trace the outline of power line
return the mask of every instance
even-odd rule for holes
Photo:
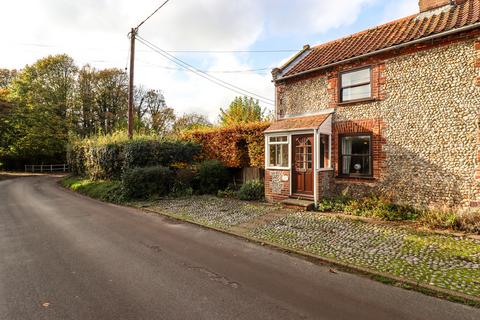
[[[218,85],[235,92],[241,94],[246,95],[259,100],[267,104],[274,105],[274,100],[267,98],[253,92],[244,89],[208,74],[198,69],[192,65],[166,52],[154,44],[143,38],[137,35],[137,39],[144,45],[163,56],[163,57],[188,70]]]
[[[144,20],[135,28],[137,30],[148,20],[154,15],[165,5],[170,1],[168,0],[165,1],[165,2],[160,5],[157,9]]]
[[[166,54],[158,50],[152,46],[140,39],[138,39],[140,43],[151,49],[159,54],[165,58],[180,66],[188,71],[192,72],[201,77],[220,86],[224,88],[242,95],[248,96],[258,100],[266,104],[274,105],[273,100],[264,97],[231,84],[194,68],[177,61],[170,57]]]
[[[267,71],[272,69],[272,67],[266,67],[264,68],[249,69],[237,70],[198,70],[207,73],[223,73],[227,74],[244,73],[257,73],[260,71]],[[138,61],[156,67],[168,70],[185,71],[190,71],[183,68],[178,68],[167,66],[155,64],[142,60],[139,59]],[[261,72],[261,74],[268,74],[268,72]]]
[[[276,50],[165,50],[166,52],[173,53],[197,53],[202,54],[221,53],[282,53],[297,52],[301,50],[289,49],[278,49]]]
[[[298,52],[301,50],[295,49],[270,49],[248,50],[209,50],[177,49],[179,50],[171,49],[166,49],[163,51],[170,53],[182,53],[205,54],[219,54],[242,53],[289,53]],[[46,48],[66,48],[62,45],[52,44],[28,43],[12,43],[9,45]],[[100,49],[105,50],[105,47],[73,47],[76,48],[81,48],[82,50],[97,51]],[[124,51],[113,48],[110,50],[119,51]],[[144,51],[143,49],[138,51]],[[72,48],[71,46],[68,47]]]

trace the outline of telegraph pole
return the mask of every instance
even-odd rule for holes
[[[131,40],[130,49],[130,67],[129,74],[128,97],[128,138],[131,139],[133,138],[133,116],[134,94],[134,73],[135,51],[135,42],[136,36],[140,27],[156,13],[165,5],[171,0],[165,0],[161,5],[135,28],[132,28],[130,34],[130,42]]]
[[[137,29],[132,27],[130,37],[131,42],[130,47],[130,65],[129,74],[128,97],[128,138],[131,139],[133,138],[133,121],[134,87],[134,73],[135,51],[135,40]]]

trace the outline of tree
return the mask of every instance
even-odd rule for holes
[[[212,125],[205,116],[200,114],[194,113],[188,113],[176,119],[176,120],[173,126],[173,130],[171,130],[175,133],[179,133],[182,131],[196,129],[204,127],[211,127]]]
[[[126,126],[126,117],[128,105],[128,79],[126,73],[122,70],[115,68],[101,70],[95,73],[95,86],[97,114],[99,123],[102,128],[104,133],[111,133],[116,129]]]
[[[256,122],[261,121],[263,117],[263,112],[259,104],[258,100],[244,96],[245,97],[236,97],[226,110],[220,109],[220,123],[224,126],[234,124]]]
[[[66,55],[47,56],[30,66],[26,66],[15,78],[9,87],[9,102],[15,106],[12,118],[16,136],[14,141],[8,148],[9,155],[22,159],[29,159],[33,162],[47,159],[51,160],[64,157],[68,134],[71,124],[70,112],[73,108],[76,75],[78,70],[74,63],[72,58]]]
[[[15,138],[15,132],[13,124],[13,120],[14,120],[12,116],[14,109],[13,105],[8,102],[8,89],[0,89],[0,160],[8,155],[8,148],[13,142]]]
[[[4,89],[8,87],[13,80],[17,74],[17,71],[15,70],[4,69],[0,69],[0,88],[2,88]]]
[[[144,103],[147,111],[149,115],[149,128],[154,132],[161,135],[164,135],[170,131],[175,120],[174,110],[166,105],[165,99],[163,93],[158,90],[148,90],[145,94]]]
[[[97,80],[96,75],[97,71],[89,65],[85,65],[79,72],[78,76],[76,94],[76,107],[74,113],[74,122],[76,127],[74,131],[83,137],[91,135],[97,132],[102,128],[98,121],[99,114],[96,102],[96,90],[97,86],[96,82]]]
[[[18,72],[14,70],[0,69],[0,161],[12,168],[11,164],[19,168],[25,163],[48,163],[64,160],[67,142],[71,136],[90,136],[96,134],[108,134],[120,129],[126,129],[127,121],[128,77],[124,71],[117,68],[98,70],[87,64],[79,70],[72,59],[66,55],[56,55],[43,58]],[[173,109],[167,107],[163,93],[155,90],[147,90],[140,86],[135,89],[135,129],[147,133],[152,130],[162,135],[170,131],[176,118]]]

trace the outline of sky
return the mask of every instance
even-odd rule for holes
[[[171,0],[139,29],[139,35],[163,50],[222,81],[261,97],[261,106],[268,111],[274,107],[268,102],[275,97],[270,70],[280,65],[306,44],[315,45],[418,12],[418,0],[186,0]],[[158,7],[165,0],[3,0],[0,15],[0,27],[3,32],[2,46],[0,50],[0,68],[20,69],[47,55],[65,53],[73,57],[79,66],[89,64],[99,69],[115,67],[125,69],[128,65],[129,40],[127,36],[130,29],[136,26]],[[212,121],[216,121],[220,107],[225,108],[240,93],[231,91],[184,69],[137,41],[136,48],[135,84],[163,91],[168,105],[179,115],[194,112],[205,115]]]

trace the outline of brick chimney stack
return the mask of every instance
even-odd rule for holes
[[[419,0],[420,13],[421,12],[423,12],[439,8],[448,5],[459,5],[467,1],[468,0]]]

